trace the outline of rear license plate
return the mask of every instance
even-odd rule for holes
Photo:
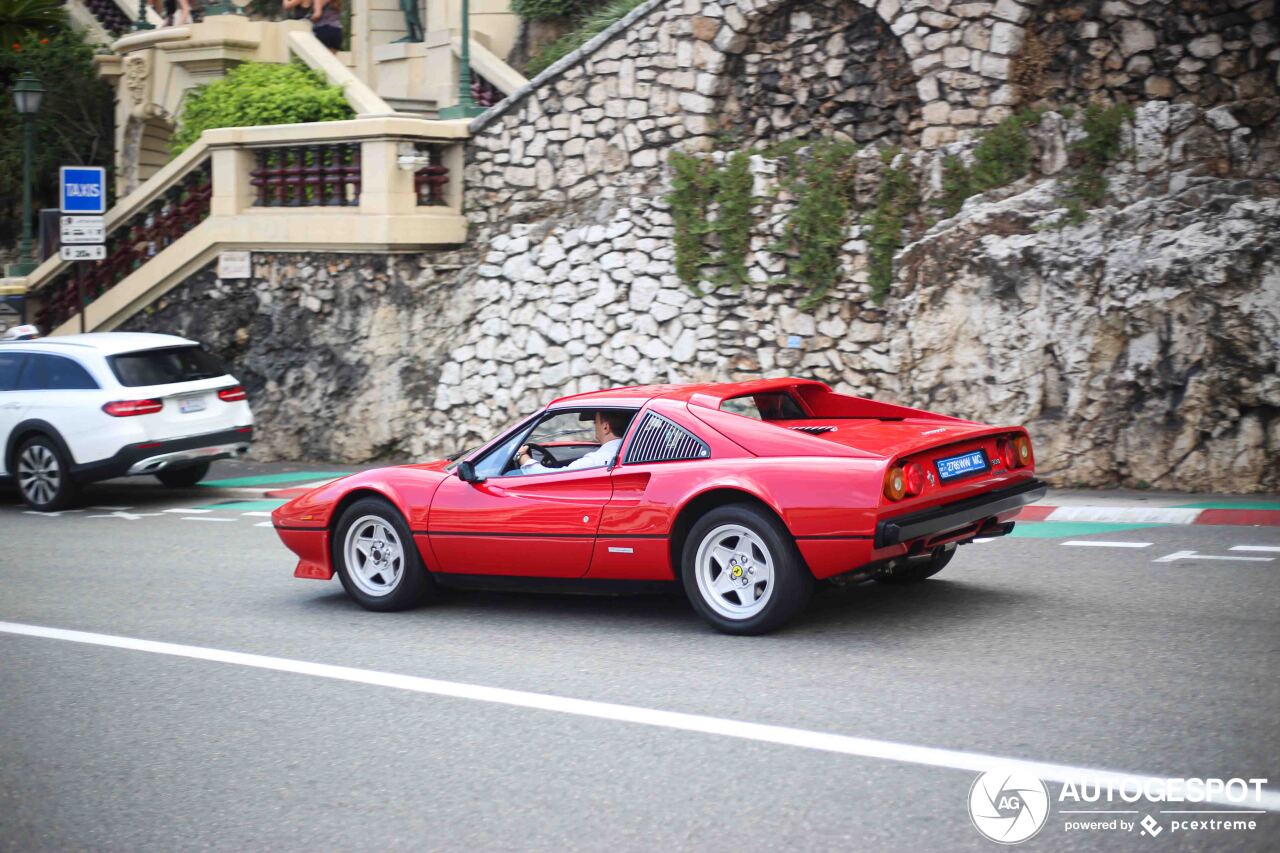
[[[988,471],[990,466],[984,450],[979,449],[955,456],[937,459],[935,464],[940,480],[945,482]]]
[[[178,400],[180,413],[192,413],[202,411],[206,409],[206,403],[203,395],[197,396],[185,397]]]

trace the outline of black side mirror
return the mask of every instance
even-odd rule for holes
[[[465,482],[474,484],[483,481],[477,474],[473,463],[469,461],[462,461],[457,464],[456,471],[459,478]]]

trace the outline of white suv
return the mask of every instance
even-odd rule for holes
[[[74,502],[81,484],[126,475],[154,474],[165,486],[192,486],[206,475],[211,461],[246,454],[253,434],[253,418],[244,390],[219,361],[196,342],[175,336],[140,333],[94,333],[0,343],[0,479],[15,479],[25,501],[36,510],[53,511]]]

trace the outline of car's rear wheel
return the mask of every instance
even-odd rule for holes
[[[399,512],[387,501],[375,498],[362,498],[344,510],[335,528],[332,543],[332,559],[342,584],[350,596],[363,607],[377,611],[397,611],[417,606],[425,602],[434,590],[434,585],[421,559],[408,528]]]
[[[686,593],[695,611],[715,628],[726,633],[748,635],[762,634],[779,628],[802,610],[812,594],[813,579],[788,531],[771,513],[748,504],[730,504],[711,510],[694,524],[684,545],[682,557],[682,577]]]
[[[34,509],[48,512],[60,510],[70,505],[77,499],[79,491],[77,486],[71,479],[69,462],[57,444],[47,436],[38,436],[25,441],[17,451],[15,470],[18,487],[25,502]]]
[[[934,548],[928,556],[909,560],[899,563],[892,568],[883,570],[874,575],[874,579],[881,583],[900,585],[918,583],[940,572],[954,557],[956,550],[955,543]]]
[[[197,464],[174,469],[162,470],[156,473],[157,479],[164,485],[171,488],[181,488],[194,486],[208,475],[211,465],[208,461]]]

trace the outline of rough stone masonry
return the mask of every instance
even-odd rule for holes
[[[257,255],[254,280],[218,283],[206,269],[129,327],[191,329],[242,364],[261,418],[264,450],[281,456],[426,457],[466,448],[555,396],[610,385],[785,375],[813,376],[850,391],[991,422],[1027,423],[1036,441],[1040,468],[1055,483],[1236,491],[1280,489],[1280,265],[1272,237],[1280,228],[1278,53],[1273,2],[1124,2],[825,2],[820,3],[651,1],[475,122],[465,178],[470,242],[456,252],[415,256]],[[844,283],[813,311],[798,310],[805,293],[785,283],[788,258],[771,250],[789,201],[777,187],[778,163],[755,155],[749,288],[695,295],[675,277],[667,157],[676,148],[722,159],[726,150],[792,137],[834,136],[869,144],[857,157],[873,178],[883,145],[903,146],[897,163],[915,174],[926,201],[939,190],[943,155],[970,156],[976,134],[1030,102],[1050,109],[1032,135],[1037,165],[1026,179],[967,201],[959,214],[913,233],[896,258],[893,288],[881,305],[869,298],[863,228],[853,220],[840,255]],[[1108,199],[1079,225],[1063,223],[1062,200],[1084,101],[1133,102],[1124,155],[1108,172]],[[195,325],[210,298],[235,307],[213,328]]]

